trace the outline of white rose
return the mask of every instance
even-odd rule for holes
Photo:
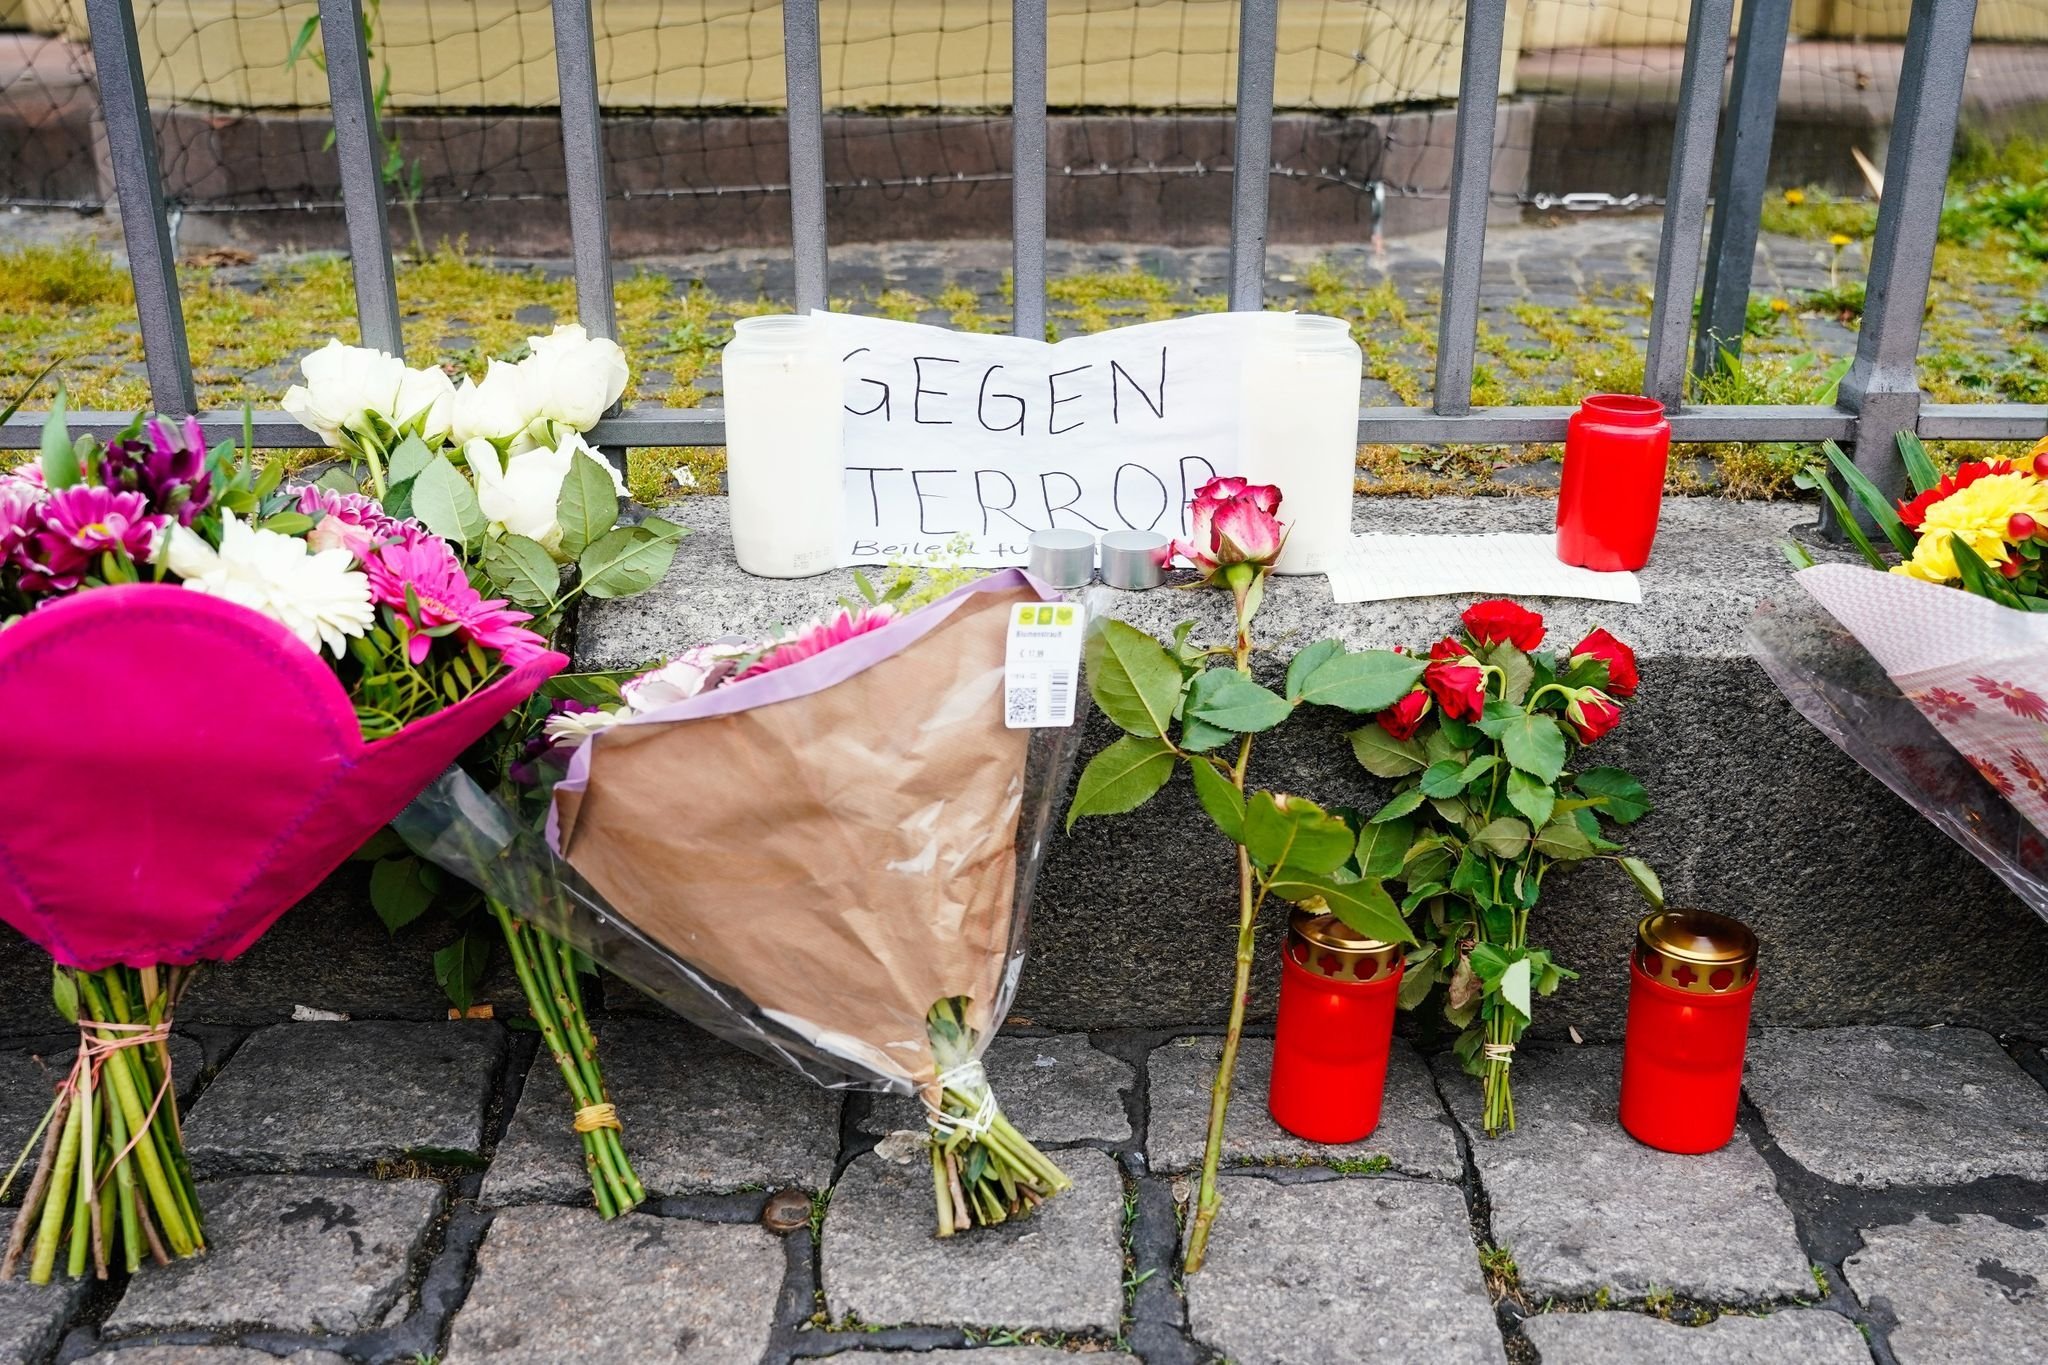
[[[332,338],[326,346],[305,356],[299,364],[307,384],[291,386],[281,404],[292,417],[319,435],[325,446],[341,448],[344,434],[368,431],[372,413],[390,418],[407,372],[402,361],[384,352],[362,347],[346,346]]]
[[[629,378],[629,368],[622,349],[612,340],[588,337],[582,326],[573,324],[557,328],[550,337],[528,337],[531,356],[518,367],[533,383],[538,415],[559,426],[581,431],[589,430],[621,396]]]
[[[475,439],[485,439],[497,443],[510,442],[522,436],[535,416],[533,387],[516,366],[492,360],[481,385],[465,376],[452,395],[450,440],[465,448]]]
[[[609,473],[616,493],[623,498],[628,493],[618,471],[582,441],[581,437],[570,432],[554,450],[543,448],[501,458],[490,441],[475,438],[464,447],[464,454],[473,472],[480,506],[487,519],[511,533],[532,538],[559,560],[562,529],[556,516],[561,490],[576,453],[587,454]]]
[[[414,432],[431,447],[438,447],[449,435],[455,387],[446,373],[437,366],[424,369],[403,369],[391,411],[385,415],[393,429]]]

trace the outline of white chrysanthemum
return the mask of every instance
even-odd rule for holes
[[[555,743],[580,744],[594,735],[619,723],[624,719],[624,714],[600,710],[588,712],[569,712],[557,713],[548,719],[544,728],[546,738]]]
[[[230,514],[224,517],[221,546],[216,550],[187,528],[173,525],[163,551],[168,569],[182,579],[185,587],[229,600],[280,622],[316,652],[324,645],[338,658],[345,653],[347,638],[364,636],[375,618],[368,577],[354,568],[354,556],[344,548],[314,552],[304,540],[248,525]]]

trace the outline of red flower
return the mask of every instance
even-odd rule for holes
[[[1909,501],[1899,503],[1900,518],[1907,526],[1918,528],[1923,524],[1927,510],[1934,504],[1983,477],[2014,472],[2014,466],[2008,461],[1989,462],[1973,461],[1961,465],[1954,474],[1943,477],[1937,485]]]
[[[2009,797],[2013,795],[2015,788],[2011,779],[1992,761],[1974,756],[1966,755],[1967,760],[2002,797]]]
[[[1393,705],[1377,713],[1376,720],[1383,730],[1394,739],[1404,741],[1415,735],[1430,706],[1430,694],[1424,687],[1418,687]]]
[[[1605,662],[1608,667],[1608,680],[1604,690],[1613,697],[1626,698],[1635,695],[1639,682],[1636,658],[1631,648],[1602,628],[1596,628],[1573,647],[1571,658],[1591,657]]]
[[[1622,719],[1622,708],[1609,696],[1597,688],[1583,688],[1575,691],[1567,704],[1565,713],[1567,722],[1582,744],[1591,744],[1616,727]]]
[[[1485,705],[1485,675],[1468,650],[1454,639],[1444,638],[1431,647],[1430,662],[1423,675],[1423,684],[1447,716],[1454,719],[1477,718]]]
[[[2015,684],[2003,682],[1982,676],[1969,678],[1970,683],[1984,696],[2001,702],[2015,715],[2035,721],[2048,721],[2048,700],[2036,693]]]
[[[2039,797],[2048,798],[2048,775],[2021,750],[2015,747],[2008,752],[2008,762],[2012,769],[2032,792]]]
[[[1976,704],[1963,694],[1949,689],[1934,687],[1915,698],[1933,709],[1942,720],[1953,722],[1973,714],[1978,710]]]
[[[1545,633],[1543,617],[1510,600],[1494,599],[1477,603],[1462,612],[1461,620],[1471,638],[1482,647],[1506,641],[1525,653],[1532,651],[1540,645]]]

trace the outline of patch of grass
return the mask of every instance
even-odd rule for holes
[[[58,246],[29,246],[0,255],[0,307],[58,306],[74,307],[98,304],[132,304],[132,285],[128,276],[94,243],[79,242]]]
[[[1820,1266],[1816,1264],[1809,1266],[1816,1288],[1819,1298],[1826,1298],[1831,1292],[1829,1282],[1825,1270]]]
[[[1329,1169],[1342,1174],[1381,1174],[1391,1169],[1392,1165],[1391,1157],[1384,1154],[1376,1154],[1362,1158],[1345,1158],[1333,1159],[1328,1163]]]
[[[1838,282],[1828,288],[1804,293],[1797,299],[1801,312],[1832,316],[1844,322],[1860,320],[1865,307],[1867,288],[1865,281],[1848,280]]]
[[[1676,1300],[1675,1292],[1667,1288],[1653,1284],[1648,1287],[1644,1301],[1646,1309],[1656,1316],[1667,1321],[1671,1319]]]
[[[1815,187],[1798,187],[1765,198],[1761,220],[1763,230],[1768,233],[1823,240],[1839,234],[1857,240],[1867,239],[1874,231],[1878,208],[1876,200],[1839,196]]]

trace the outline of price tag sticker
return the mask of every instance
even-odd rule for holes
[[[1005,720],[1007,728],[1065,727],[1073,722],[1080,669],[1085,610],[1068,602],[1021,604],[1014,609],[1007,634],[1005,680]]]

